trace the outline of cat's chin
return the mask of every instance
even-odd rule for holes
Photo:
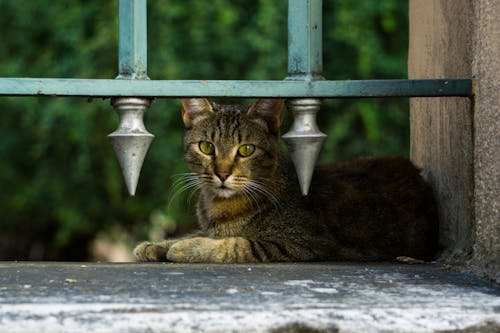
[[[238,192],[234,190],[227,188],[218,188],[215,192],[216,196],[222,198],[229,198],[233,196]]]

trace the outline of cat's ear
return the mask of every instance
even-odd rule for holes
[[[194,123],[203,118],[214,112],[212,106],[208,100],[204,98],[189,98],[185,99],[182,99],[182,116],[185,126],[188,128],[192,127]]]
[[[275,134],[279,132],[282,120],[283,99],[258,99],[255,103],[251,105],[247,113],[252,116],[256,119],[260,121],[264,121],[268,128],[270,132]]]

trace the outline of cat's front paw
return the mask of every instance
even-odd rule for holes
[[[167,240],[169,241],[157,242],[144,242],[137,245],[133,251],[133,253],[137,260],[146,262],[157,261],[167,261],[167,253],[171,245],[176,242],[173,240]]]
[[[202,237],[196,237],[178,241],[170,247],[166,256],[168,261],[177,262],[197,263],[208,262],[213,262],[212,256],[217,241],[213,239]]]

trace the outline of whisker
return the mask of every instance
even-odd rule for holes
[[[179,186],[183,186],[183,184],[189,181],[192,181],[198,178],[196,173],[183,173],[181,174],[177,174],[171,177],[172,178],[174,179],[171,186],[174,190],[178,189]]]
[[[245,198],[247,198],[250,202],[254,202],[256,206],[257,210],[260,210],[261,209],[259,201],[255,194],[255,193],[252,192],[251,188],[246,187],[242,187],[241,190],[241,192]]]
[[[285,182],[281,179],[274,179],[268,178],[260,177],[255,181],[263,185],[267,186],[266,184],[278,186],[283,186]]]
[[[168,202],[168,206],[170,206],[175,198],[182,193],[188,190],[192,190],[191,197],[193,193],[197,191],[202,185],[198,174],[194,173],[184,173],[182,174],[177,174],[172,178],[178,178],[173,181],[170,197]]]
[[[191,206],[192,199],[194,196],[202,186],[202,184],[200,183],[198,184],[197,184],[195,188],[192,190],[187,199],[188,206]]]
[[[252,180],[248,182],[246,186],[250,189],[261,194],[271,202],[275,207],[275,208],[279,209],[280,205],[280,203],[278,199],[269,186],[262,182],[254,180]]]

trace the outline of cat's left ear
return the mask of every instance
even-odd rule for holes
[[[260,99],[250,106],[248,111],[248,115],[255,117],[255,119],[265,122],[270,132],[275,134],[279,132],[282,120],[283,99]]]
[[[204,98],[187,98],[182,100],[182,116],[185,126],[189,128],[197,121],[214,112],[212,106],[208,100]]]

